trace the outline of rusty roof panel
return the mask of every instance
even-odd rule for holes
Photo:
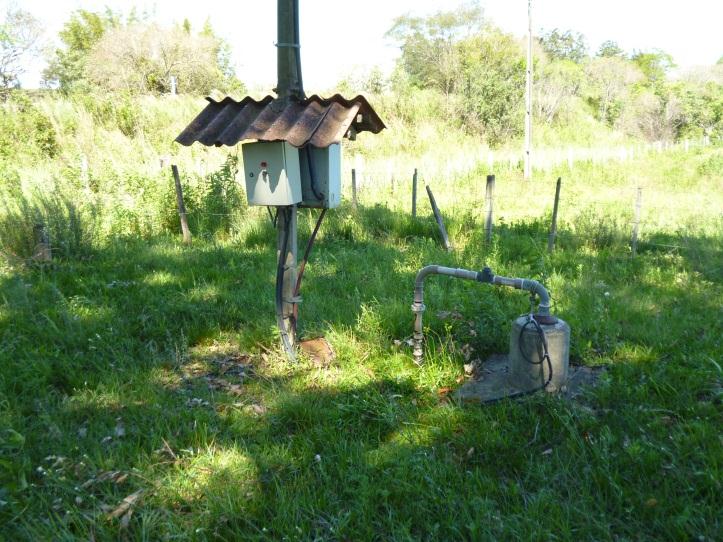
[[[310,144],[319,147],[326,147],[334,143],[339,143],[351,127],[357,132],[368,131],[376,134],[386,127],[364,97],[360,95],[350,101],[337,94],[327,99],[314,95],[303,100],[281,100],[268,96],[259,101],[247,97],[240,101],[227,97],[219,102],[207,97],[209,103],[175,140],[186,146],[198,141],[206,146],[234,145],[243,140],[276,141],[287,141],[298,148]]]

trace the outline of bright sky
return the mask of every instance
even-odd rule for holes
[[[625,50],[659,48],[671,54],[680,68],[713,64],[723,55],[723,0],[607,0],[603,1],[567,0],[533,0],[533,30],[570,29],[584,33],[593,52],[604,40],[613,39]],[[399,51],[384,36],[396,16],[405,13],[424,14],[451,9],[464,2],[456,0],[300,0],[302,59],[305,86],[308,91],[327,90],[341,78],[358,69],[378,65],[388,71]],[[134,4],[139,13],[147,12],[165,26],[188,18],[194,28],[200,28],[208,17],[217,33],[231,43],[238,76],[251,88],[270,90],[275,83],[276,0],[201,1],[197,0],[0,0],[0,14],[11,3],[31,12],[43,22],[48,42],[53,43],[64,22],[74,9],[102,10],[107,6],[126,13]],[[527,0],[480,0],[486,17],[505,30],[519,36],[527,33]],[[29,65],[23,81],[25,87],[36,87],[45,62],[38,60]]]

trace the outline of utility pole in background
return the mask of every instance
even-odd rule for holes
[[[525,139],[524,162],[524,177],[527,181],[531,179],[531,163],[532,115],[532,23],[531,0],[528,0],[528,44],[526,70],[526,94],[525,107],[526,111],[525,116]]]
[[[301,73],[299,27],[299,0],[277,0],[277,94],[280,99],[305,98]],[[277,248],[277,257],[284,260],[282,291],[283,334],[287,333],[292,347],[296,345],[296,324],[294,320],[294,292],[297,279],[297,254],[298,250],[297,227],[297,205],[285,207],[277,207]]]

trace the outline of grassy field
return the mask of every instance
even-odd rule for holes
[[[407,189],[368,189],[357,211],[346,205],[328,214],[306,274],[300,324],[306,336],[325,335],[338,353],[336,361],[325,367],[304,359],[292,366],[279,354],[273,307],[274,232],[262,208],[243,211],[229,236],[213,237],[198,230],[192,247],[181,246],[179,235],[117,236],[45,265],[7,265],[0,274],[0,534],[6,540],[721,540],[721,353],[723,161],[718,148],[651,156],[619,165],[582,165],[566,172],[558,249],[548,255],[545,244],[555,173],[527,188],[506,171],[498,174],[498,218],[492,245],[484,245],[481,172],[435,186],[456,251],[445,253],[425,203],[417,220],[409,217]],[[483,407],[454,405],[444,391],[461,383],[466,352],[476,359],[506,350],[510,322],[528,307],[527,297],[519,292],[437,277],[427,281],[427,365],[416,368],[404,340],[411,335],[413,277],[419,267],[431,263],[478,269],[488,264],[498,274],[541,279],[553,293],[554,312],[572,325],[572,362],[607,367],[597,386],[574,401],[542,394]],[[628,250],[633,189],[645,185],[644,223],[636,259]],[[302,211],[299,230],[305,240],[314,218]],[[438,311],[457,311],[459,318],[444,318]]]

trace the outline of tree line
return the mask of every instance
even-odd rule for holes
[[[178,92],[192,94],[208,94],[213,88],[225,92],[244,92],[245,88],[236,76],[231,61],[230,45],[216,35],[208,20],[198,31],[194,31],[188,19],[173,27],[163,27],[154,22],[145,14],[139,15],[134,8],[126,16],[108,9],[100,13],[81,9],[74,11],[59,33],[60,46],[52,49],[40,46],[41,24],[33,15],[19,8],[10,7],[0,25],[0,91],[18,87],[20,76],[28,59],[33,56],[44,55],[49,63],[43,73],[42,84],[66,94],[99,91],[123,92],[131,94],[158,94],[170,92],[172,75],[176,80]]]
[[[39,21],[22,9],[10,7],[0,28],[0,95],[17,86],[28,56],[44,54],[48,61],[42,84],[66,94],[121,92],[128,95],[169,93],[174,75],[179,93],[203,95],[214,89],[242,94],[246,90],[233,71],[230,46],[215,33],[209,22],[195,30],[188,21],[166,28],[132,9],[126,16],[108,9],[101,12],[75,10],[59,33],[60,46],[49,50],[40,43],[42,31]],[[494,147],[519,136],[523,126],[526,55],[526,40],[505,32],[484,18],[476,1],[452,11],[443,11],[427,16],[398,16],[386,36],[398,44],[401,53],[391,77],[385,77],[379,69],[340,82],[340,90],[361,90],[386,97],[382,107],[391,102],[391,113],[411,126],[419,115],[478,135]],[[534,80],[533,111],[537,123],[568,128],[589,118],[633,137],[657,141],[701,136],[720,137],[723,132],[723,62],[671,77],[675,65],[671,56],[660,50],[626,52],[613,41],[605,41],[596,52],[590,52],[584,35],[570,30],[555,29],[541,33],[534,42]]]
[[[671,56],[660,50],[626,52],[612,40],[604,42],[596,52],[590,53],[585,36],[571,30],[554,29],[543,33],[534,40],[534,71],[533,112],[538,121],[550,124],[569,124],[586,115],[630,135],[650,140],[672,140],[684,137],[705,135],[719,137],[723,134],[723,57],[716,65],[702,68],[671,78],[671,71],[676,67]],[[503,31],[484,19],[482,11],[476,2],[452,11],[443,11],[424,17],[404,15],[397,18],[387,35],[399,45],[401,52],[394,74],[388,82],[380,82],[379,73],[372,73],[362,86],[371,92],[385,85],[394,93],[401,95],[432,89],[441,103],[437,110],[442,118],[455,120],[463,128],[480,134],[494,145],[519,135],[523,125],[526,60],[526,41]]]

